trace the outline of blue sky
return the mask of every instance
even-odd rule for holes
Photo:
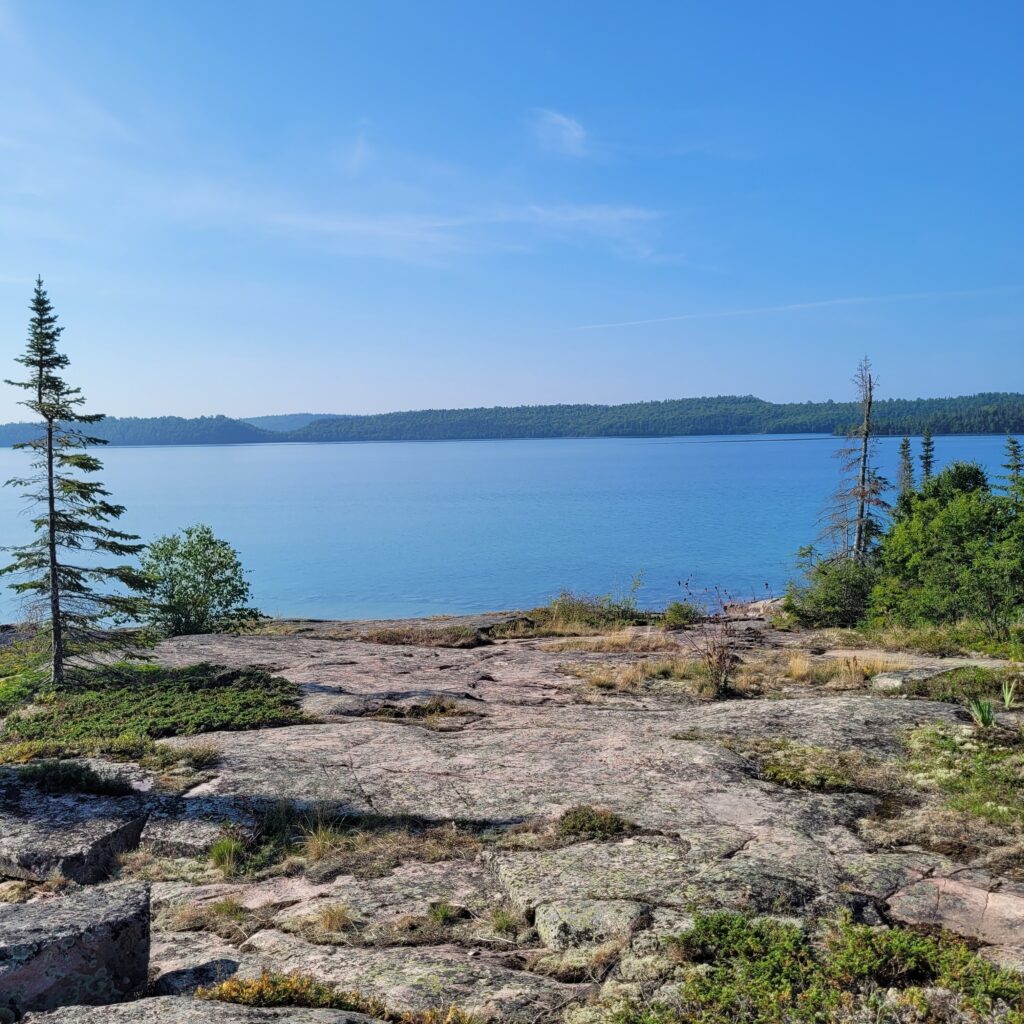
[[[72,2],[0,0],[0,334],[11,357],[23,344],[32,279],[41,272],[64,322],[73,375],[97,410],[124,415],[349,411],[566,401],[612,402],[706,394],[753,393],[778,401],[846,397],[856,359],[871,352],[887,395],[913,396],[1024,388],[1024,61],[1024,6],[1019,3],[450,3]],[[15,394],[3,390],[0,420],[16,418]]]

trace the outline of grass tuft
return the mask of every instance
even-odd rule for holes
[[[635,830],[634,826],[607,808],[598,808],[588,805],[576,805],[563,813],[558,822],[558,832],[565,837],[596,839],[609,839],[629,834]]]

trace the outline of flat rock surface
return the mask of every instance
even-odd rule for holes
[[[312,944],[297,936],[269,930],[255,934],[247,946],[259,955],[261,963],[272,963],[279,970],[308,973],[346,989],[355,989],[384,999],[401,1008],[424,1009],[445,1001],[455,1003],[467,1011],[497,1016],[502,1022],[530,1022],[585,992],[585,986],[565,984],[522,969],[518,959],[490,951],[473,955],[462,947],[452,945],[399,948],[355,948]]]
[[[638,640],[668,651],[603,651],[586,639],[501,641],[467,649],[374,644],[364,638],[377,623],[285,623],[281,635],[188,637],[162,643],[155,656],[169,666],[200,662],[261,667],[299,683],[310,724],[207,736],[222,752],[218,765],[181,797],[161,801],[140,839],[151,857],[202,857],[219,836],[259,837],[258,809],[283,800],[315,820],[320,811],[372,816],[376,822],[457,821],[482,839],[420,858],[407,836],[399,857],[360,875],[346,855],[289,865],[274,877],[226,878],[198,885],[174,871],[155,884],[151,991],[179,998],[139,1002],[140,1021],[254,1021],[275,1018],[188,1000],[194,989],[229,977],[254,978],[263,970],[298,971],[384,1000],[397,1011],[451,1004],[504,1022],[541,1021],[606,984],[636,987],[655,982],[664,966],[662,939],[687,927],[695,910],[724,908],[807,919],[844,908],[873,925],[890,918],[955,931],[1010,961],[1021,944],[1020,895],[1007,880],[983,876],[946,857],[912,848],[879,849],[868,842],[864,818],[896,812],[875,794],[791,789],[762,778],[756,762],[719,742],[730,738],[782,740],[897,759],[909,729],[964,721],[962,710],[950,704],[885,696],[868,682],[854,692],[787,683],[782,699],[700,700],[686,681],[659,680],[630,690],[599,690],[569,670],[692,655],[686,643],[657,632]],[[625,832],[596,838],[557,832],[558,817],[577,804],[609,809],[626,822]],[[757,619],[741,623],[744,661],[793,645]],[[394,717],[438,697],[453,703],[455,713],[432,719]],[[919,657],[907,663],[917,672],[938,672],[950,664]],[[466,624],[485,630],[502,616],[485,616]],[[357,1020],[353,1015],[313,1017],[288,1020]]]
[[[292,1008],[282,1009],[264,1009],[183,998],[157,997],[144,999],[127,1004],[104,1007],[69,1007],[49,1013],[30,1014],[24,1019],[29,1024],[134,1024],[276,1024],[371,1024],[372,1018],[348,1011]]]
[[[989,878],[968,874],[951,877],[936,877],[923,879],[897,891],[888,901],[889,910],[894,920],[909,925],[940,927],[965,937],[992,945],[1008,945],[1024,943],[1024,887],[1001,884]]]
[[[909,730],[924,724],[961,722],[966,720],[962,712],[954,705],[924,700],[901,700],[875,696],[845,695],[770,701],[729,701],[703,707],[691,713],[689,728],[710,733],[752,739],[786,739],[800,744],[841,749],[855,749],[881,757],[895,757],[902,751],[901,737]]]

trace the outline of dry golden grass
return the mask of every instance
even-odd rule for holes
[[[339,865],[341,869],[358,877],[376,877],[386,874],[400,863],[411,860],[431,862],[474,858],[482,847],[478,836],[452,825],[421,828],[390,827],[386,828],[346,828],[323,824],[315,824],[304,830],[300,851],[309,863],[328,860]]]
[[[356,922],[356,917],[348,906],[344,904],[334,904],[322,909],[317,917],[317,924],[320,929],[326,932],[343,932],[352,928]]]
[[[857,687],[879,673],[904,670],[911,666],[908,659],[880,659],[852,657],[814,659],[802,652],[793,652],[789,657],[785,675],[792,681],[816,685],[833,685]]]
[[[364,642],[390,646],[413,646],[451,648],[471,648],[490,643],[490,639],[479,630],[465,625],[452,624],[425,627],[409,625],[405,626],[390,626],[371,629],[363,633],[360,638]]]
[[[236,899],[230,897],[219,901],[179,906],[165,916],[165,923],[170,930],[183,932],[202,931],[213,933],[233,943],[241,943],[268,924],[274,913],[273,908],[247,909]]]
[[[679,651],[679,645],[675,640],[659,631],[651,630],[636,631],[627,629],[608,633],[558,642],[546,645],[546,649],[562,652],[571,651],[593,653],[651,653]]]
[[[681,658],[664,659],[644,659],[624,665],[608,664],[567,664],[559,667],[565,673],[584,680],[590,685],[601,690],[621,692],[636,692],[649,683],[657,680],[692,681],[703,679],[702,667],[698,661]]]

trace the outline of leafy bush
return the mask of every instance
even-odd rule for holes
[[[687,601],[683,602],[676,601],[668,605],[663,615],[662,622],[665,627],[671,629],[681,628],[698,623],[705,617],[704,610],[694,602]]]
[[[914,626],[972,619],[982,623],[991,637],[1008,640],[1024,609],[1024,506],[1017,498],[993,493],[983,471],[972,463],[954,463],[926,483],[918,494],[911,495],[882,542],[879,552],[880,576],[870,601],[872,619]]]
[[[150,628],[160,637],[219,632],[235,632],[253,627],[261,617],[259,611],[249,605],[251,598],[250,587],[236,550],[226,541],[216,538],[209,526],[202,524],[186,528],[179,533],[158,538],[147,546],[140,559],[148,600],[148,607],[145,618]]]
[[[873,587],[877,580],[877,571],[872,564],[863,564],[851,558],[820,559],[812,548],[805,548],[801,554],[801,563],[804,569],[805,581],[802,585],[791,584],[785,598],[784,609],[795,617],[801,625],[820,627],[847,627],[856,625],[865,617]]]

